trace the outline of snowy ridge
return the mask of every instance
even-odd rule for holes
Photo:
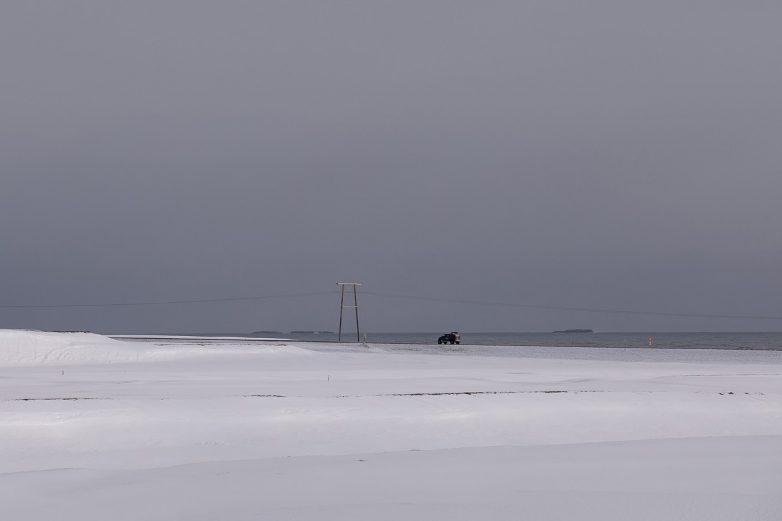
[[[235,344],[214,344],[199,346],[198,349],[174,344],[161,346],[142,342],[125,342],[94,333],[70,333],[21,330],[0,330],[0,367],[14,367],[50,365],[107,364],[162,361],[176,359],[196,359],[206,356],[223,357],[229,354],[262,354],[283,353],[287,355],[304,354],[316,354],[304,349],[283,344],[255,344],[251,345]]]
[[[11,330],[0,330],[0,367],[39,365],[57,365],[95,363],[109,363],[138,361],[148,356],[148,350],[143,346],[132,346],[97,334],[87,333],[65,333]]]

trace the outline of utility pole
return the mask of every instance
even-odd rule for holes
[[[353,282],[338,282],[337,284],[340,288],[340,311],[338,335],[338,342],[341,342],[341,336],[343,320],[343,312],[345,308],[354,308],[355,312],[356,328],[357,342],[360,342],[360,333],[358,312],[357,293],[357,287],[362,285],[361,283]],[[345,286],[352,286],[352,290],[354,298],[354,302],[353,305],[344,305]]]

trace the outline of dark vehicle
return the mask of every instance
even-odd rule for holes
[[[443,335],[438,338],[438,344],[460,344],[460,334],[457,332],[450,332],[452,333],[447,333]]]

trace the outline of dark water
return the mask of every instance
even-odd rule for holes
[[[782,350],[782,332],[748,333],[647,333],[641,332],[629,333],[476,333],[462,332],[461,337],[462,345],[537,346],[622,348],[648,347],[651,336],[652,347],[672,349],[720,349],[743,350]],[[436,344],[438,336],[445,332],[438,333],[366,333],[366,340],[371,343]],[[282,336],[301,341],[319,341],[326,342],[337,341],[337,335],[330,333],[283,333]],[[342,342],[356,342],[356,333],[352,332],[342,334]]]

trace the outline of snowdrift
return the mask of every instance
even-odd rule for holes
[[[65,333],[13,330],[0,330],[0,367],[47,365],[96,364],[139,361],[154,355],[146,346],[120,342],[101,335],[89,333]]]
[[[0,367],[49,366],[84,364],[88,365],[140,362],[154,362],[179,359],[194,361],[205,358],[223,358],[227,355],[287,357],[301,355],[318,355],[315,352],[287,344],[255,344],[251,345],[225,344],[205,344],[189,345],[165,344],[161,345],[150,342],[126,342],[98,334],[88,333],[75,333],[47,332],[24,330],[0,330]]]

